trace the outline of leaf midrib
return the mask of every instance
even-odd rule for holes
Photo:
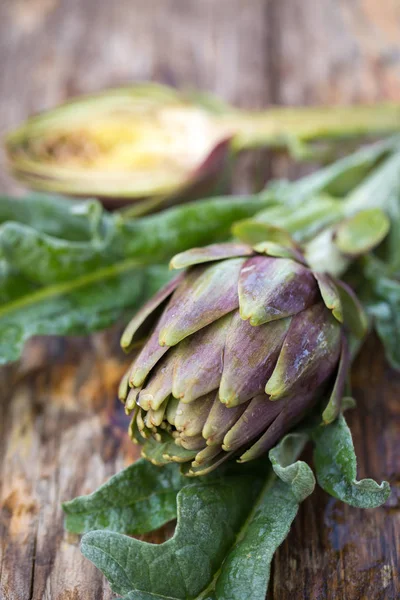
[[[99,547],[92,543],[91,546],[92,547],[109,558],[117,564],[124,573],[126,573],[126,568],[113,556],[103,548]],[[132,592],[140,592],[153,595],[156,599],[158,597],[163,598],[166,600],[180,600],[175,597],[160,595],[156,595],[151,592],[139,588],[135,588],[128,591],[124,596],[128,595]],[[130,582],[129,573],[128,575],[128,579]]]
[[[110,505],[102,509],[95,509],[90,513],[90,509],[74,511],[69,512],[69,508],[66,502],[64,507],[63,505],[63,509],[67,515],[84,515],[88,514],[95,515],[108,510],[112,508],[115,509],[128,508],[134,506],[139,503],[144,501],[149,500],[153,497],[157,497],[170,494],[175,494],[180,491],[181,488],[170,488],[170,489],[159,491],[161,492],[153,492],[148,495],[143,496],[125,504],[115,505],[112,506]]]
[[[253,506],[247,517],[240,528],[230,548],[226,553],[225,557],[219,568],[215,573],[210,583],[194,600],[203,600],[209,592],[215,591],[215,585],[222,570],[222,568],[227,557],[235,547],[244,537],[255,513],[257,510],[266,492],[273,484],[277,478],[271,469],[266,482],[262,487],[256,501]]]
[[[0,319],[13,312],[47,299],[61,295],[65,293],[71,292],[101,280],[107,279],[119,274],[127,271],[132,268],[143,266],[141,262],[136,259],[128,259],[121,262],[98,270],[92,273],[81,276],[74,280],[51,285],[40,289],[35,292],[29,294],[29,296],[13,301],[0,309]]]

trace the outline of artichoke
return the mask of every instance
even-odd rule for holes
[[[72,100],[54,109],[30,118],[6,137],[6,149],[10,167],[14,175],[30,188],[78,196],[91,195],[116,203],[151,198],[140,210],[145,211],[202,195],[211,187],[218,184],[229,161],[230,148],[236,152],[248,148],[268,146],[289,148],[303,155],[312,142],[391,133],[399,128],[400,106],[395,104],[376,106],[337,107],[275,108],[257,112],[238,110],[209,95],[196,93],[183,93],[162,85],[143,83]]]
[[[216,185],[219,181],[228,157],[228,148],[231,136],[226,127],[217,127],[201,103],[192,102],[171,88],[155,84],[147,83],[125,88],[111,90],[75,99],[54,109],[32,117],[6,137],[6,149],[12,174],[29,188],[77,196],[89,195],[101,198],[109,206],[118,206],[127,201],[151,198],[150,209],[174,203],[178,195],[202,195],[211,184]]]
[[[365,330],[365,317],[353,292],[348,286],[324,273],[312,272],[298,249],[267,242],[254,247],[237,241],[193,249],[175,256],[170,263],[173,268],[185,269],[153,297],[129,323],[120,342],[125,351],[132,349],[143,335],[150,334],[121,382],[119,393],[128,413],[133,413],[130,431],[134,441],[144,443],[143,455],[156,464],[172,461],[184,463],[183,470],[188,475],[205,474],[234,455],[241,462],[252,460],[264,453],[325,394],[329,400],[323,414],[324,422],[331,422],[339,413],[349,362],[349,334],[361,336]]]

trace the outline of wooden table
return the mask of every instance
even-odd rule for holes
[[[142,79],[152,79],[179,86],[188,85],[214,91],[238,106],[257,108],[272,103],[287,104],[370,101],[386,99],[400,100],[400,3],[396,0],[189,0],[114,0],[1,0],[0,5],[0,132],[5,131],[33,112],[49,107],[69,96]],[[127,361],[118,349],[118,329],[84,339],[31,340],[20,363],[1,371],[1,494],[0,596],[2,600],[108,600],[113,596],[99,572],[80,554],[77,538],[64,533],[60,501],[91,491],[137,456],[137,450],[126,437],[124,415],[115,398],[116,385]],[[400,515],[396,487],[400,473],[399,414],[400,378],[385,363],[379,343],[371,338],[354,368],[354,389],[359,408],[349,416],[359,460],[359,475],[389,480],[395,489],[386,506],[369,512],[344,506],[319,491],[305,501],[291,533],[274,558],[269,599],[393,600],[400,597],[399,568]],[[235,176],[235,190],[251,189],[255,170],[264,177],[297,174],[298,168],[263,152],[243,158]],[[1,167],[0,191],[19,191]],[[163,531],[152,538],[158,541],[166,535]]]

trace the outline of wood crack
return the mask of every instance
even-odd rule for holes
[[[33,550],[32,559],[31,579],[30,586],[30,591],[29,600],[34,600],[34,595],[33,597],[34,591],[35,577],[36,555],[37,546],[38,540],[39,524],[39,520],[37,520],[37,524],[35,532],[33,547],[32,552]]]

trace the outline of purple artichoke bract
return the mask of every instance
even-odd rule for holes
[[[313,273],[298,250],[267,242],[254,247],[245,244],[232,242],[190,250],[176,256],[171,262],[173,268],[185,269],[142,308],[128,325],[121,340],[122,348],[129,350],[146,334],[148,338],[120,384],[120,397],[133,415],[130,431],[134,441],[144,442],[143,455],[157,465],[172,461],[184,463],[184,472],[189,475],[205,474],[231,456],[243,463],[258,457],[269,449],[306,414],[323,392],[330,399],[322,416],[325,422],[331,422],[339,413],[348,367],[348,331],[359,333],[365,327],[364,318],[353,292],[344,284],[324,273]]]

